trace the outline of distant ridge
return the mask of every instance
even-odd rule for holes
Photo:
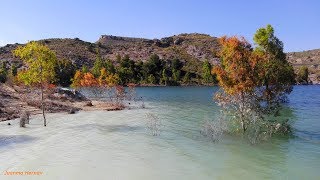
[[[217,58],[217,53],[219,50],[218,38],[205,34],[193,33],[176,35],[157,39],[153,39],[117,36],[109,35],[101,35],[99,39],[94,43],[83,41],[78,38],[71,39],[67,38],[62,39],[58,38],[39,40],[39,41],[44,43],[51,49],[55,51],[58,57],[72,61],[77,67],[81,67],[84,65],[91,67],[96,58],[98,49],[101,56],[107,59],[116,60],[117,55],[123,56],[127,55],[132,59],[136,61],[139,60],[145,61],[153,54],[157,54],[161,59],[169,61],[177,58],[184,62],[189,64],[188,67],[191,72],[200,72],[202,66],[201,62],[208,60],[213,64],[219,63],[219,58]],[[315,83],[320,83],[320,49],[316,49],[300,52],[293,52],[287,53],[288,61],[292,63],[295,69],[297,70],[302,66],[307,66],[310,71],[310,79]],[[11,51],[20,44],[9,44],[0,48],[0,62],[7,61],[9,65],[14,63],[21,66],[21,61],[12,55]]]

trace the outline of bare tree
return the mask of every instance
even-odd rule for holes
[[[222,117],[219,117],[218,119],[211,121],[208,120],[204,122],[203,126],[202,127],[201,134],[209,138],[214,142],[220,141],[224,133],[227,129],[227,125]]]
[[[30,118],[30,112],[28,111],[23,111],[22,116],[25,120],[25,124],[29,124]]]
[[[158,116],[155,115],[151,113],[147,113],[146,116],[147,118],[147,122],[146,126],[149,131],[153,136],[157,136],[160,135],[161,129],[162,125],[163,126],[161,121]]]

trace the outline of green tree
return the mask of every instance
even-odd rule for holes
[[[116,73],[115,72],[115,67],[112,61],[108,59],[107,59],[105,63],[105,68],[107,72],[107,73],[112,74]]]
[[[172,71],[172,75],[174,83],[174,84],[178,84],[180,80],[181,76],[181,71],[179,70],[173,69]]]
[[[161,84],[168,85],[169,79],[169,74],[167,69],[165,67],[162,71]]]
[[[152,84],[156,84],[156,79],[153,74],[150,74],[148,77],[148,83]]]
[[[182,62],[178,59],[174,59],[172,62],[172,68],[176,70],[181,70],[181,69],[183,66]]]
[[[0,68],[0,82],[2,83],[6,82],[7,78],[8,72],[6,65],[6,62],[2,62],[2,64]]]
[[[187,71],[184,76],[183,79],[183,83],[188,84],[190,83],[191,79],[191,75],[189,71]]]
[[[152,55],[151,55],[148,61],[143,64],[143,68],[142,68],[145,79],[149,79],[149,75],[152,74],[155,79],[156,83],[159,82],[161,75],[163,67],[163,65],[158,55],[154,54]]]
[[[16,64],[12,64],[10,73],[11,73],[12,76],[16,76],[18,71],[18,66],[17,68]]]
[[[150,57],[149,61],[148,62],[153,65],[154,70],[158,72],[162,69],[162,63],[158,55],[156,54],[152,54]]]
[[[130,67],[130,57],[127,55],[125,55],[122,59],[121,58],[119,63],[121,67],[128,67],[126,68]]]
[[[44,126],[46,126],[46,121],[44,105],[44,85],[53,82],[55,78],[55,66],[57,61],[56,54],[52,51],[46,46],[36,42],[30,42],[24,46],[20,46],[12,52],[14,55],[20,57],[28,67],[28,69],[18,73],[18,79],[26,85],[35,86],[40,86],[41,92],[41,102],[42,112],[44,120]]]
[[[148,80],[148,76],[152,73],[152,69],[150,63],[146,62],[142,64],[142,71],[141,71],[145,80]]]
[[[142,70],[143,66],[143,62],[141,60],[135,63],[135,70],[136,78],[138,83],[144,80],[144,78]]]
[[[308,77],[309,73],[308,68],[309,67],[303,66],[299,69],[297,76],[297,82],[300,83],[308,83]]]
[[[295,81],[295,76],[294,71],[292,66],[286,59],[286,55],[283,51],[283,44],[274,34],[274,28],[270,25],[268,25],[264,28],[258,29],[253,38],[256,45],[255,52],[257,56],[262,57],[258,64],[260,81],[260,85],[265,87],[264,92],[262,93],[266,94],[266,99],[269,104],[277,105],[279,103],[275,102],[273,104],[273,99],[280,96],[285,92],[290,93],[292,89],[292,85]]]
[[[132,82],[132,77],[134,76],[133,72],[130,68],[124,67],[118,67],[117,69],[117,73],[120,79],[121,84],[124,85],[129,83]]]
[[[89,71],[89,70],[88,66],[84,65],[82,67],[82,71],[81,69],[82,73],[88,73]]]
[[[125,57],[120,60],[119,67],[117,69],[117,74],[119,75],[121,83],[124,85],[128,83],[131,83],[136,81],[135,64],[135,62],[134,61],[130,59],[128,55],[125,56]]]
[[[257,51],[261,51],[265,53],[266,53],[268,60],[286,61],[286,56],[284,52],[283,51],[283,44],[274,34],[274,29],[269,23],[265,28],[261,28],[257,30],[255,34],[253,39],[256,45],[257,45],[255,49]]]
[[[64,59],[60,60],[58,60],[55,66],[56,81],[57,83],[58,84],[65,87],[70,86],[71,82],[72,83],[71,79],[73,78],[76,71],[76,67],[73,65],[71,61]]]
[[[10,84],[12,84],[16,82],[16,78],[18,69],[15,63],[13,63],[8,71],[6,81]]]
[[[99,51],[97,51],[97,54],[96,59],[92,68],[91,71],[95,77],[99,77],[100,75],[100,71],[104,66],[105,68],[105,65],[103,59],[102,59]]]
[[[207,83],[212,83],[213,81],[213,77],[211,73],[212,66],[211,65],[207,59],[206,61],[204,61],[202,69],[202,76],[204,83],[209,84]]]
[[[172,71],[172,82],[171,80],[172,85],[179,85],[179,83],[181,79],[181,69],[183,66],[182,62],[178,59],[174,59],[171,63]]]

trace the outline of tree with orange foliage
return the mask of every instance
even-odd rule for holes
[[[79,70],[77,70],[75,74],[73,80],[72,78],[72,83],[71,87],[77,88],[82,87],[91,87],[98,86],[99,84],[99,80],[96,79],[93,74],[89,72],[83,73]]]
[[[266,49],[253,50],[250,44],[243,38],[233,37],[223,37],[219,39],[221,45],[221,49],[219,53],[221,60],[221,64],[212,70],[217,76],[221,90],[215,96],[219,105],[224,111],[224,116],[229,120],[229,130],[241,131],[248,136],[249,140],[254,143],[275,133],[288,133],[290,128],[286,121],[284,122],[276,118],[279,113],[281,107],[281,103],[290,91],[288,90],[292,84],[291,77],[293,77],[291,68],[281,54],[282,48],[278,48],[277,56],[272,54],[273,51]],[[282,73],[274,72],[276,69],[284,71]],[[274,75],[288,75],[285,77],[278,77]],[[255,38],[260,37],[255,35]]]
[[[97,80],[92,73],[88,72],[86,73],[84,73],[83,77],[80,81],[80,85],[83,87],[91,87],[98,86],[98,82]]]
[[[223,91],[216,94],[216,98],[218,101],[219,105],[230,113],[234,114],[235,116],[236,123],[240,123],[242,131],[245,133],[252,118],[251,115],[251,111],[246,111],[257,105],[256,103],[252,104],[252,99],[255,89],[259,83],[257,77],[258,72],[257,63],[259,59],[254,55],[253,55],[251,46],[244,38],[240,38],[233,36],[235,37],[222,37],[219,41],[221,45],[221,49],[219,55],[221,58],[221,62],[220,66],[216,66],[213,70],[217,77],[219,84]],[[237,131],[240,129],[236,127]]]
[[[229,38],[225,37],[221,37],[219,41],[222,47],[219,54],[221,58],[221,65],[214,68],[213,72],[217,74],[217,78],[219,82],[219,84],[227,94],[233,95],[234,94],[241,93],[252,92],[257,83],[256,79],[257,75],[257,64],[258,58],[252,58],[252,49],[250,44],[243,38],[240,39],[234,36]]]

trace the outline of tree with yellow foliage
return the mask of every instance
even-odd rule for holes
[[[104,87],[109,85],[108,84],[108,83],[106,79],[108,75],[106,69],[107,68],[102,68],[100,71],[100,75],[98,79],[98,81],[99,85]]]
[[[76,88],[80,87],[81,85],[81,81],[83,77],[83,73],[79,70],[77,70],[72,80],[72,82],[71,87]]]
[[[55,75],[55,65],[57,61],[56,54],[52,51],[46,46],[36,42],[30,42],[24,46],[20,46],[13,51],[14,55],[22,59],[28,68],[18,73],[18,80],[28,86],[35,86],[40,87],[41,91],[41,102],[42,112],[44,120],[44,126],[46,126],[46,122],[44,102],[44,89],[45,85],[50,83],[54,81]]]
[[[105,87],[112,87],[119,84],[120,80],[119,76],[116,74],[108,73],[105,68],[102,68],[100,72],[100,77],[99,75],[98,81],[99,85]]]

